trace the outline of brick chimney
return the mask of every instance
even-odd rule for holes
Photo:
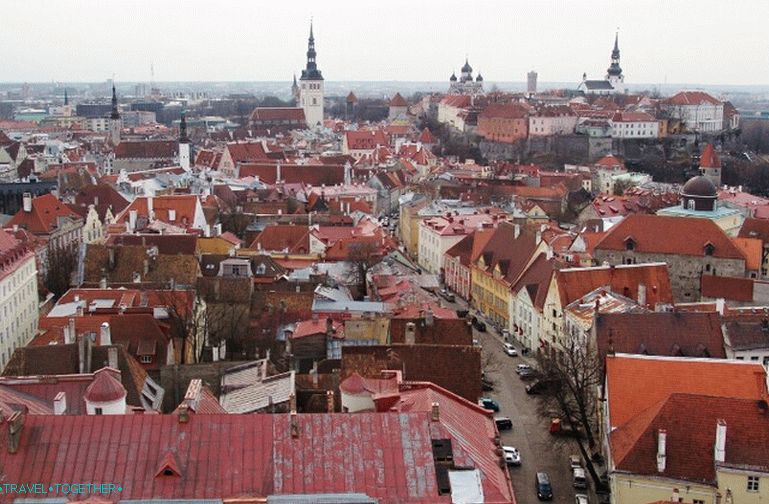
[[[326,392],[327,406],[327,412],[330,413],[334,413],[335,411],[335,395],[333,390],[327,390]]]
[[[434,422],[438,422],[440,419],[440,414],[439,403],[437,402],[432,402],[431,407],[431,420]]]
[[[657,465],[658,472],[663,473],[666,467],[666,429],[658,429]]]
[[[16,411],[8,418],[8,452],[12,454],[17,453],[20,442],[24,419],[24,414],[20,411]]]
[[[727,426],[725,419],[718,419],[717,424],[716,431],[716,435],[714,449],[714,459],[716,463],[721,463],[725,462],[725,449]]]
[[[112,344],[111,339],[111,333],[110,326],[108,322],[101,323],[100,332],[100,344],[104,346],[110,345]]]
[[[189,422],[189,407],[186,403],[181,403],[178,408],[178,424],[185,424]]]
[[[405,335],[405,343],[409,345],[415,345],[415,335],[416,327],[413,322],[409,322],[406,324]]]
[[[108,357],[108,367],[115,369],[119,369],[118,356],[118,349],[112,345],[107,351]]]
[[[297,415],[296,411],[292,410],[290,413],[290,429],[292,438],[299,438],[299,431]]]
[[[75,343],[76,333],[75,322],[75,318],[69,318],[67,325],[64,329],[64,344],[71,344]]]
[[[54,415],[64,415],[67,408],[66,399],[66,394],[64,391],[60,391],[55,395],[53,402],[53,411]]]
[[[23,212],[28,213],[32,212],[32,194],[28,192],[24,192],[26,193],[23,193]]]

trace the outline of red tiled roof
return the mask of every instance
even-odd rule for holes
[[[280,171],[281,181],[286,184],[301,183],[315,186],[341,184],[344,180],[344,165],[310,165],[280,164]],[[271,185],[277,183],[277,167],[276,163],[259,162],[261,163],[244,163],[239,166],[239,177],[259,177],[260,181]]]
[[[755,238],[744,238],[738,237],[732,239],[733,243],[741,250],[746,260],[746,269],[750,271],[756,271],[760,269],[763,259],[763,244],[762,240]]]
[[[198,208],[199,202],[197,195],[164,195],[152,197],[152,207],[155,219],[175,226],[186,227],[193,225]],[[142,196],[135,199],[119,214],[115,218],[115,223],[124,223],[129,220],[131,210],[136,210],[138,217],[149,217],[149,198]],[[170,210],[175,210],[175,217],[172,221],[170,217]]]
[[[754,279],[741,277],[726,277],[711,275],[702,275],[701,282],[701,294],[703,298],[716,299],[721,298],[732,301],[752,302],[754,297]]]
[[[54,231],[58,223],[58,217],[64,217],[76,220],[81,218],[78,214],[73,211],[66,205],[57,199],[54,195],[49,193],[32,199],[32,212],[25,212],[22,208],[15,214],[7,224],[8,228],[17,225],[35,234],[46,234]]]
[[[126,391],[121,382],[112,375],[113,372],[119,374],[119,371],[107,368],[103,368],[95,372],[95,377],[92,383],[86,388],[85,399],[90,402],[102,403],[107,402],[112,402],[126,397]]]
[[[382,130],[378,129],[374,130],[345,131],[345,135],[348,149],[353,150],[370,150],[376,148],[377,145],[388,146],[388,142]]]
[[[121,486],[120,499],[176,498],[183,499],[263,497],[276,494],[365,493],[383,504],[434,504],[451,502],[451,495],[439,495],[431,442],[435,428],[428,413],[420,412],[410,413],[298,414],[293,429],[289,414],[219,415],[190,415],[187,422],[181,423],[176,415],[28,416],[25,421],[17,454],[8,453],[8,436],[0,436],[0,464],[4,469],[3,481],[117,481]],[[178,475],[157,474],[170,454],[175,458]],[[488,439],[477,449],[493,452],[492,440]],[[507,497],[494,502],[514,504],[511,489]],[[104,463],[96,463],[95,453],[105,453]],[[493,477],[497,480],[503,476],[483,475],[482,479]],[[498,466],[497,473],[506,473]]]
[[[248,248],[255,249],[259,249],[278,252],[286,250],[289,253],[309,253],[310,246],[309,239],[309,227],[302,225],[294,225],[275,224],[267,226],[254,240]]]
[[[720,159],[716,153],[714,148],[712,144],[708,143],[705,147],[700,157],[700,167],[705,168],[721,168],[721,163]]]
[[[495,119],[499,118],[508,119],[521,119],[528,116],[529,110],[526,106],[516,103],[509,104],[492,104],[483,109],[480,113],[478,117],[483,118]]]
[[[226,148],[229,152],[234,164],[248,162],[261,161],[270,159],[261,142],[248,142],[244,143],[238,142],[236,143],[228,143]]]
[[[709,104],[716,105],[721,103],[720,101],[707,93],[700,91],[682,91],[671,97],[664,102],[671,105],[696,105]]]
[[[672,393],[687,393],[755,400],[767,399],[766,373],[761,363],[756,363],[715,359],[700,359],[685,357],[654,357],[635,355],[617,354],[606,356],[606,378],[610,427],[618,427],[624,425],[645,410],[664,400]],[[643,387],[639,387],[639,377],[644,377]]]
[[[754,400],[681,393],[674,393],[634,419],[611,433],[612,455],[618,471],[716,485],[716,469],[718,465],[742,469],[747,468],[763,472],[769,470],[769,459],[766,455],[766,448],[769,444],[769,418]],[[723,421],[726,427],[724,462],[716,463],[714,458],[717,424]],[[660,430],[666,431],[665,468],[661,473],[657,465],[658,435]]]
[[[738,237],[743,238],[757,238],[763,241],[764,245],[769,245],[769,220],[765,219],[747,218],[744,222],[738,234]]]
[[[392,107],[406,107],[409,105],[408,104],[404,98],[399,94],[401,93],[396,93],[390,101],[389,106]]]
[[[418,139],[418,141],[424,144],[430,144],[435,143],[435,138],[427,127],[425,127],[422,131]]]
[[[291,336],[291,340],[300,339],[307,336],[322,334],[326,334],[327,329],[326,320],[311,319],[297,322],[294,330]],[[333,337],[339,339],[344,339],[344,324],[339,321],[332,321],[332,325]]]
[[[621,166],[625,167],[623,161],[612,155],[607,155],[598,160],[595,164],[596,166],[609,167]]]
[[[75,197],[75,204],[86,211],[80,212],[84,217],[89,204],[94,204],[97,213],[103,222],[107,211],[109,208],[114,216],[124,209],[129,203],[122,195],[111,186],[106,184],[100,184],[96,185],[89,185],[82,188]]]
[[[743,254],[716,223],[711,219],[635,214],[627,217],[608,231],[606,235],[596,246],[596,250],[609,250],[622,251],[626,250],[626,240],[633,238],[635,253],[653,253],[705,257],[705,245],[710,244],[714,246],[713,256],[718,258],[745,259]]]
[[[299,107],[257,107],[252,112],[250,116],[250,121],[273,121],[277,120],[300,121],[305,121],[305,116],[303,108]]]
[[[342,381],[339,386],[340,390],[345,393],[355,395],[359,395],[365,393],[369,393],[374,395],[379,394],[384,394],[397,393],[399,388],[397,381],[397,377],[393,376],[390,378],[364,378],[356,372],[354,372]]]
[[[601,287],[608,286],[612,291],[638,301],[639,286],[643,284],[646,288],[646,303],[653,308],[657,303],[672,304],[673,298],[667,265],[663,263],[650,263],[648,264],[607,266],[584,268],[570,268],[557,271],[555,277],[562,306],[566,306],[594,290]]]

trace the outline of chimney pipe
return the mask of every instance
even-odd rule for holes
[[[333,390],[329,390],[326,392],[327,404],[327,412],[330,413],[334,413],[335,411],[335,395]]]
[[[516,239],[519,237],[520,233],[520,225],[518,224],[514,224],[514,239]]]
[[[73,318],[69,318],[68,323],[66,327],[64,332],[65,344],[70,344],[75,343],[76,336],[76,332],[75,319]]]
[[[78,349],[79,373],[81,374],[85,373],[85,348],[87,335],[82,335],[77,339]]]
[[[93,346],[94,342],[90,335],[95,335],[93,332],[84,336],[85,340],[86,350],[86,360],[85,364],[86,366],[85,373],[92,373],[92,358]]]
[[[26,192],[24,193],[23,194],[23,211],[26,213],[30,213],[32,210],[32,197],[31,193],[27,192]]]
[[[641,306],[646,306],[646,288],[645,284],[639,282],[638,287],[638,296],[637,303]]]
[[[658,472],[663,473],[666,467],[666,429],[658,429],[658,439],[657,462],[657,468]]]
[[[431,406],[431,419],[433,422],[437,422],[440,420],[440,416],[439,403],[437,402],[433,402]]]
[[[111,333],[110,326],[108,322],[101,323],[100,334],[100,344],[104,346],[110,345],[112,344],[111,339]]]
[[[102,289],[106,289],[107,287],[107,278],[104,276],[102,276],[99,283],[99,288]]]
[[[714,458],[716,463],[721,463],[725,462],[725,451],[726,435],[727,425],[725,419],[718,419],[717,423],[715,444],[714,449]]]
[[[290,411],[290,429],[292,438],[299,438],[299,430],[298,425],[297,414],[295,410]]]
[[[60,390],[54,398],[53,403],[53,409],[54,415],[64,415],[67,407],[66,400],[66,393]]]
[[[11,455],[17,453],[20,442],[22,427],[23,429],[24,417],[22,411],[15,411],[8,419],[8,451]]]
[[[108,366],[113,369],[119,369],[118,354],[118,349],[112,345],[108,350]]]
[[[185,424],[189,422],[189,407],[186,403],[181,403],[178,408],[178,424]]]

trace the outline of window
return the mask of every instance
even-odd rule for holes
[[[758,492],[759,490],[759,477],[757,476],[748,476],[747,479],[747,491],[752,492]]]
[[[101,408],[95,408],[95,415],[103,415],[103,409]]]
[[[141,355],[139,360],[140,360],[141,363],[146,364],[150,364],[152,361],[152,356],[150,355]]]
[[[694,499],[693,502],[693,504],[705,504],[705,501],[700,499]]]

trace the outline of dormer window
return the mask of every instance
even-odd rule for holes
[[[711,243],[707,243],[704,248],[704,251],[705,255],[710,256],[714,255],[715,248],[713,244]]]
[[[635,241],[631,238],[630,237],[625,240],[625,246],[627,251],[632,251],[634,250],[636,245]]]

